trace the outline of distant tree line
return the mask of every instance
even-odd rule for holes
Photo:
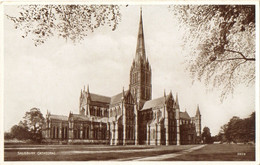
[[[31,111],[26,112],[24,118],[23,116],[23,120],[18,123],[20,124],[15,125],[12,127],[10,132],[5,132],[4,137],[5,140],[11,139],[26,140],[31,140],[35,142],[40,142],[42,138],[41,131],[42,131],[42,127],[44,120],[44,118],[39,108],[33,108],[29,110]]]
[[[226,142],[231,143],[229,142],[240,143],[255,142],[255,112],[254,112],[247,118],[242,119],[236,116],[233,116],[228,123],[222,126],[220,131],[219,134],[214,137],[214,141]]]

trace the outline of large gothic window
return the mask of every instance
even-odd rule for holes
[[[63,138],[67,139],[68,137],[67,138],[68,133],[68,129],[66,125],[65,130],[65,137]]]
[[[95,114],[93,112],[93,108],[94,107],[90,106],[90,115],[91,115]]]
[[[61,138],[64,139],[64,127],[62,127],[61,130]]]
[[[90,127],[88,126],[87,125],[86,132],[86,138],[89,139],[89,134],[90,130],[89,132]]]
[[[151,132],[151,138],[154,139],[155,139],[155,129],[152,129]]]
[[[77,130],[75,128],[74,133],[74,139],[75,139],[79,138],[77,137],[78,133],[77,135]]]
[[[55,125],[53,128],[53,135],[52,133],[53,138],[55,138],[55,134],[56,130],[55,129]]]
[[[96,128],[93,129],[94,139],[97,139],[97,132]]]
[[[59,127],[57,127],[57,133],[56,131],[57,137],[58,139],[59,137]]]
[[[100,116],[100,108],[98,106],[97,111],[97,116]]]
[[[105,109],[104,116],[107,117],[108,117],[108,111],[109,110]]]
[[[82,136],[84,136],[81,138],[85,139],[86,138],[85,134],[86,136],[86,127],[83,127],[83,132]]]

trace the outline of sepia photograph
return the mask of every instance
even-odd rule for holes
[[[228,4],[224,3],[205,4],[201,3],[176,3],[169,3],[81,3],[70,4],[62,3],[2,3],[2,39],[3,43],[1,75],[3,79],[1,87],[2,95],[2,115],[3,163],[31,161],[41,162],[46,161],[104,161],[108,163],[112,161],[144,161],[176,163],[193,161],[210,162],[217,161],[230,163],[243,161],[247,164],[259,164],[259,136],[259,77],[259,2],[251,1]]]

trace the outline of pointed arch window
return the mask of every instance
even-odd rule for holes
[[[55,137],[56,130],[54,125],[53,130],[53,135],[52,133],[53,137],[54,139]]]

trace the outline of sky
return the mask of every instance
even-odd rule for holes
[[[31,37],[22,38],[22,32],[14,29],[13,23],[5,17],[4,20],[4,130],[8,132],[13,125],[18,124],[27,111],[34,107],[40,108],[41,112],[46,115],[47,110],[53,114],[68,115],[70,111],[78,114],[80,90],[89,84],[89,91],[95,93],[107,96],[112,96],[122,91],[123,86],[126,90],[129,85],[129,77],[130,69],[135,53],[139,20],[140,6],[131,6],[121,8],[122,19],[118,27],[115,31],[105,27],[93,33],[91,33],[80,43],[75,44],[69,41],[56,37],[51,38],[42,45],[35,47]],[[195,115],[197,105],[199,105],[202,117],[202,128],[205,126],[209,127],[212,135],[218,134],[220,127],[228,122],[234,115],[243,118],[248,117],[255,109],[255,91],[254,86],[248,87],[242,84],[236,88],[233,96],[229,96],[222,104],[220,101],[220,89],[208,90],[206,86],[201,82],[196,82],[192,85],[192,80],[189,74],[186,70],[185,56],[181,46],[183,45],[182,40],[183,32],[178,29],[178,23],[171,12],[168,11],[168,6],[158,5],[143,5],[143,21],[146,53],[152,68],[152,97],[155,98],[163,96],[164,88],[167,94],[172,90],[174,97],[177,92],[181,111],[187,111],[191,117]],[[18,11],[16,6],[5,6],[5,14],[15,15]]]

